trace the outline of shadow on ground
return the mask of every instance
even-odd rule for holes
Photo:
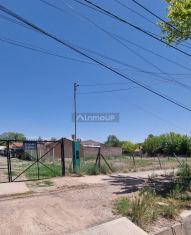
[[[150,187],[154,189],[154,191],[158,194],[164,195],[168,193],[169,193],[172,188],[174,183],[172,177],[167,176],[159,177],[152,179],[138,177],[134,177],[119,175],[115,176],[110,176],[110,178],[108,179],[104,179],[110,184],[114,186],[120,186],[120,189],[116,192],[113,193],[119,195],[120,195],[132,193],[142,189],[146,187]]]

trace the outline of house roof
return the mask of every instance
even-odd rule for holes
[[[92,140],[90,139],[91,140],[82,141],[81,144],[84,145],[94,146],[98,146],[103,145],[103,144],[97,141]]]
[[[18,143],[20,142],[16,143],[13,143],[9,145],[9,148],[13,149],[18,148],[22,148],[23,147],[23,143]]]

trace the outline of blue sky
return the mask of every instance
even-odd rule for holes
[[[1,85],[0,96],[1,100],[0,133],[7,131],[16,131],[23,132],[26,136],[34,138],[40,136],[45,138],[52,137],[70,137],[74,130],[72,119],[73,105],[73,84],[76,80],[80,86],[78,88],[78,93],[130,88],[134,85],[105,69],[91,64],[76,62],[38,53],[33,51],[11,45],[0,41]],[[121,139],[127,139],[136,142],[143,141],[149,133],[158,134],[173,131],[191,135],[191,113],[184,110],[140,88],[119,92],[92,94],[78,94],[78,112],[115,112],[120,114],[120,121],[116,123],[78,123],[78,137],[85,139],[105,140],[109,134],[114,134]],[[0,3],[59,37],[79,46],[98,52],[142,69],[158,73],[159,71],[86,21],[78,16],[60,0],[47,0],[63,9],[63,13],[44,4],[40,0],[24,1],[0,0]],[[191,66],[190,58],[170,48],[127,26],[92,11],[79,5],[72,0],[63,0],[80,13],[90,18],[103,28],[182,64],[187,67]],[[87,59],[38,33],[7,21],[0,17],[0,38],[8,38],[44,48],[60,55],[87,61]],[[191,91],[180,86],[173,82],[164,82],[164,80],[141,73],[134,72],[132,69],[96,56],[100,60],[120,70],[124,73],[140,82],[144,81],[148,86],[186,105],[191,107]],[[142,27],[155,33],[160,33],[159,29],[155,26],[119,5],[113,0],[93,0],[99,4],[117,14]],[[191,74],[191,72],[128,44],[127,45],[132,49],[161,69],[164,73]],[[153,1],[143,0],[143,4],[163,18],[166,14],[166,5],[164,0]],[[156,19],[146,13],[130,1],[121,0],[121,1],[156,23]],[[191,86],[191,75],[181,75],[172,77],[183,83]],[[108,84],[100,86],[94,84]],[[87,84],[92,86],[82,86]],[[161,75],[165,79],[165,75]]]

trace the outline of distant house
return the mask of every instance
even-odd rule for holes
[[[6,151],[6,146],[0,146],[0,155],[5,155]]]
[[[91,140],[81,141],[81,145],[84,146],[93,146],[91,147],[96,146],[103,146],[104,144],[97,141],[92,140],[90,139]]]

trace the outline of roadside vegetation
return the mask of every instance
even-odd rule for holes
[[[190,207],[191,203],[191,169],[186,162],[182,162],[176,174],[173,175],[171,179],[168,183],[166,188],[160,191],[160,188],[156,190],[156,183],[154,179],[156,177],[151,177],[149,181],[154,181],[148,183],[148,186],[135,193],[131,198],[127,197],[119,199],[115,202],[114,209],[115,213],[121,214],[122,216],[126,216],[134,222],[141,227],[145,229],[147,225],[161,218],[171,219],[175,219],[179,214],[181,210]]]
[[[169,133],[156,136],[155,136],[151,134],[145,139],[143,143],[139,143],[135,144],[130,141],[122,141],[118,139],[115,135],[112,135],[108,136],[107,140],[105,143],[106,146],[113,147],[121,147],[124,155],[131,155],[142,154],[148,156],[155,156],[158,154],[162,155],[166,157],[171,156],[175,154],[180,156],[191,156],[191,137],[187,136],[188,135],[183,135],[172,132]]]
[[[191,154],[191,138],[185,135],[182,135],[171,132],[172,133],[160,135],[159,136],[149,135],[147,139],[144,142],[142,146],[144,154],[145,153],[146,153],[151,156],[158,154],[161,154],[165,156],[172,156],[173,154],[185,156],[190,156]]]
[[[46,168],[44,165],[40,164],[39,165],[39,178],[43,179],[44,178],[49,178],[61,176],[61,166],[60,164],[56,164],[46,163]],[[31,167],[26,171],[26,175],[28,179],[34,179],[38,177],[38,167],[36,163],[35,165]]]

